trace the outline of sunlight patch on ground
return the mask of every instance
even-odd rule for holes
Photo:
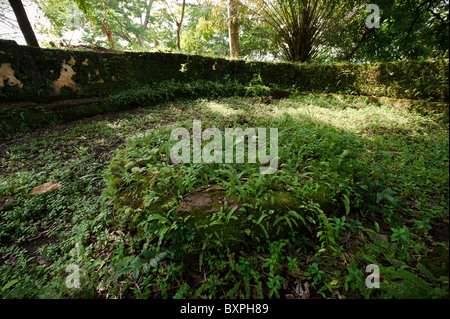
[[[314,105],[309,105],[299,102],[294,103],[290,102],[288,106],[282,103],[274,109],[274,114],[278,117],[288,114],[294,118],[299,119],[307,120],[321,124],[328,124],[348,132],[352,132],[356,134],[366,134],[374,128],[380,129],[400,131],[404,130],[406,134],[413,136],[417,133],[416,129],[421,130],[420,122],[424,123],[422,116],[410,114],[406,115],[402,110],[396,110],[388,107],[372,106],[370,105],[364,108],[348,108],[344,109],[332,107],[328,108]],[[432,125],[428,122],[421,125]]]
[[[218,103],[213,101],[209,101],[203,104],[206,108],[213,112],[221,115],[226,117],[237,114],[242,113],[241,111],[236,110],[232,109],[221,103]]]
[[[113,129],[117,129],[122,127],[122,124],[120,123],[114,122],[116,123],[107,123],[106,125]]]

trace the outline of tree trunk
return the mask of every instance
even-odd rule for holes
[[[39,45],[31,25],[29,21],[25,10],[21,1],[22,0],[8,0],[15,14],[18,23],[27,45],[35,47],[39,47]]]
[[[240,44],[239,35],[239,23],[237,14],[238,12],[238,0],[229,0],[228,5],[228,19],[229,33],[230,55],[233,58],[237,58],[241,56]]]
[[[181,16],[179,22],[176,16],[171,10],[166,0],[164,0],[164,2],[167,8],[172,19],[176,26],[176,32],[177,36],[176,41],[177,50],[181,50],[180,40],[181,30],[182,25],[184,17],[185,11],[185,0],[183,0],[182,5],[182,9]]]
[[[183,0],[182,7],[181,17],[179,22],[176,22],[177,28],[177,50],[181,50],[180,40],[181,28],[182,25],[185,12],[185,0]]]
[[[180,39],[181,41],[180,37],[181,29],[181,24],[179,23],[175,24],[177,25],[176,36],[176,40],[177,50],[181,50]]]
[[[149,23],[150,13],[154,0],[149,0],[147,4],[147,8],[146,8],[144,20],[141,26],[144,32],[146,31]],[[136,34],[136,39],[138,43],[139,46],[141,46],[144,44],[144,40],[137,35]]]
[[[154,0],[149,0],[147,6],[144,21],[142,25],[143,27],[143,31],[146,31],[147,28],[149,23],[150,13],[152,6],[154,2]]]

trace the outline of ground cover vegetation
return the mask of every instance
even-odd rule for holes
[[[38,130],[3,142],[1,150],[2,198],[0,283],[2,296],[8,298],[64,297],[132,298],[448,298],[448,121],[444,114],[408,109],[397,100],[378,100],[366,97],[324,94],[298,94],[288,98],[240,97],[183,100],[148,106],[132,111],[116,113]],[[261,175],[256,164],[172,164],[168,156],[171,130],[176,127],[192,128],[192,119],[201,120],[203,127],[275,127],[279,130],[279,168],[275,174]],[[379,265],[381,277],[381,289],[368,289],[365,284],[367,263]],[[67,289],[68,264],[80,267],[80,289]],[[31,189],[50,181],[60,186],[54,191],[31,195]]]
[[[18,45],[2,32],[0,45],[0,297],[5,298],[125,298],[180,299],[190,298],[357,299],[426,298],[449,299],[449,241],[448,0],[391,1],[267,0],[176,0],[119,1],[68,0],[22,1],[0,1],[0,27],[22,32],[27,46]],[[170,134],[178,127],[194,136],[194,121],[201,121],[201,130],[277,128],[277,170],[272,174],[261,174],[262,163],[252,163],[248,148],[244,148],[244,161],[228,163],[173,162],[170,152],[175,143]],[[31,25],[25,7],[40,16]],[[204,152],[210,146],[205,139],[201,145]]]

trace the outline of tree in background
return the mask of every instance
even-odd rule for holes
[[[311,62],[320,51],[321,47],[326,46],[328,39],[345,27],[345,24],[351,21],[353,17],[352,10],[356,1],[330,0],[248,0],[248,4],[251,9],[258,14],[263,21],[272,29],[272,41],[282,50],[284,58],[289,61],[300,62]]]
[[[8,0],[13,10],[17,20],[19,26],[27,44],[30,46],[39,47],[39,44],[32,28],[21,0]]]
[[[383,0],[374,0],[369,1],[380,8],[380,28],[364,28],[364,19],[356,19],[349,33],[340,37],[341,43],[335,46],[341,48],[342,53],[337,60],[357,62],[391,61],[403,59],[414,59],[437,58],[445,56],[449,49],[449,26],[448,22],[449,4],[446,0],[414,0],[405,1]],[[366,0],[365,5],[369,4]]]
[[[178,50],[181,50],[181,29],[183,22],[185,13],[186,5],[186,1],[182,0],[180,18],[172,11],[169,5],[166,0],[163,0],[166,6],[169,13],[171,19],[176,26],[176,46]]]
[[[181,40],[183,44],[183,50],[192,54],[206,54],[218,56],[229,56],[229,47],[227,39],[226,12],[226,7],[221,5],[221,3],[213,3],[208,0],[201,0],[196,3],[188,3],[186,7],[186,12],[188,16],[186,23],[181,35]]]
[[[150,23],[155,18],[151,15],[154,0],[150,0],[142,1],[138,0],[120,1],[115,0],[101,1],[85,0],[89,3],[91,15],[90,15],[91,25],[85,25],[85,39],[89,42],[93,43],[102,33],[106,35],[109,43],[113,48],[117,42],[121,48],[120,42],[124,43],[132,48],[142,47],[153,41],[149,28]]]
[[[308,62],[334,62],[338,61],[355,62],[393,61],[403,59],[414,59],[437,58],[448,55],[449,45],[449,26],[448,22],[449,4],[447,0],[408,0],[404,1],[384,0],[351,0],[347,1],[337,0],[245,0],[248,5],[267,25],[272,33],[271,42],[282,51],[284,59],[291,61]],[[366,20],[369,14],[366,9],[370,5],[376,5],[380,12],[380,27],[367,27]]]
[[[156,0],[148,0],[144,1],[136,0],[123,1],[119,0],[98,1],[90,0],[81,0],[82,6],[79,0],[75,0],[79,8],[83,11],[84,15],[80,18],[80,28],[84,30],[83,37],[83,41],[87,43],[103,46],[107,43],[112,47],[136,49],[146,47],[155,41],[155,36],[150,30],[151,23],[156,19],[152,14],[153,5]],[[72,0],[47,0],[38,2],[39,7],[51,24],[50,28],[46,25],[41,26],[43,32],[49,33],[61,39],[65,33],[71,29],[66,22],[70,17]],[[106,35],[106,41],[103,40]]]
[[[447,55],[449,46],[448,38],[449,32],[448,19],[449,3],[445,0],[276,0],[108,0],[46,0],[37,2],[52,26],[43,25],[41,30],[55,38],[60,38],[69,31],[76,32],[66,24],[70,5],[74,3],[85,13],[80,19],[80,25],[83,30],[83,41],[94,45],[115,47],[120,50],[146,51],[157,48],[177,49],[190,54],[208,54],[216,56],[240,56],[246,59],[271,60],[286,60],[294,62],[363,62],[392,61],[402,59],[415,59],[438,58]],[[367,27],[366,20],[369,15],[366,9],[369,4],[377,5],[380,13],[380,27]]]
[[[230,56],[233,58],[237,58],[241,56],[240,42],[239,33],[239,29],[238,8],[239,4],[238,0],[228,0],[228,24],[229,34]]]
[[[229,0],[200,0],[196,3],[191,3],[187,4],[187,9],[188,19],[182,35],[183,48],[187,53],[206,54],[225,57],[231,56],[230,37],[228,7],[229,9]],[[267,26],[263,24],[257,15],[253,12],[240,0],[235,20],[239,22],[239,47],[241,54],[241,58],[250,59],[273,59],[274,56],[278,56],[278,48],[274,47],[270,39],[271,35]]]

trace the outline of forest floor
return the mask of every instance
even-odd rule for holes
[[[319,95],[294,96],[279,100],[241,97],[179,101],[97,116],[79,121],[43,128],[0,142],[0,295],[4,298],[301,298],[449,298],[448,252],[449,248],[449,126],[439,113],[422,114],[401,108],[394,108],[364,97]],[[253,165],[244,164],[202,165],[191,164],[173,165],[165,157],[171,129],[178,127],[191,128],[193,120],[202,120],[202,128],[259,127],[278,127],[278,172],[261,176]],[[211,223],[188,227],[176,207],[189,205],[186,199],[210,191],[223,191],[220,195],[240,204],[231,209],[225,205],[212,213]],[[259,233],[247,228],[239,230],[247,233],[238,249],[226,243],[237,239],[212,227],[220,224],[224,229],[243,216],[247,224],[258,225]],[[381,287],[368,287],[366,267],[370,264],[379,268]],[[296,204],[277,207],[280,192]],[[199,243],[196,239],[203,230],[207,237]],[[157,183],[152,178],[152,171],[161,175]],[[283,232],[275,225],[288,227],[289,232]],[[79,290],[70,287],[78,281],[79,274]],[[176,195],[170,199],[165,187]],[[255,218],[250,212],[262,214]],[[136,200],[130,204],[129,195]]]

